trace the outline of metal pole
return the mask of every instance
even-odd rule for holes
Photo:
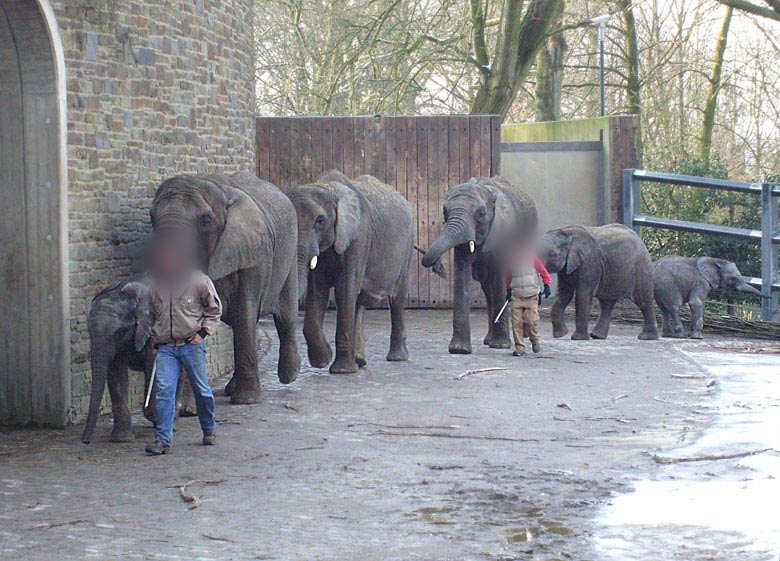
[[[633,229],[639,235],[641,235],[641,227],[634,225],[634,217],[641,213],[640,186],[640,181],[634,177],[635,169],[625,169],[623,172],[623,224]]]
[[[606,22],[599,23],[599,35],[600,57],[600,114],[602,117],[606,115],[605,106],[605,42]]]
[[[776,279],[778,270],[778,256],[777,249],[772,239],[777,232],[778,208],[777,198],[773,196],[774,184],[764,183],[761,187],[762,228],[761,249],[762,299],[762,321],[778,321],[780,315],[778,311],[778,294],[771,289]]]

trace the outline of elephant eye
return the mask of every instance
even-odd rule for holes
[[[314,226],[317,231],[321,230],[325,225],[326,220],[325,216],[321,215],[320,215],[316,218]]]
[[[207,230],[213,228],[214,224],[213,218],[208,214],[204,214],[200,216],[199,223],[201,229]]]
[[[487,222],[488,218],[488,216],[487,212],[484,208],[480,208],[477,212],[477,220],[482,223]]]

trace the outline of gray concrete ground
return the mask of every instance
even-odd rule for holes
[[[701,379],[672,378],[673,374],[699,373],[699,367],[678,350],[708,344],[677,341],[641,342],[635,338],[640,326],[614,324],[608,341],[552,340],[549,319],[542,319],[543,354],[524,360],[480,345],[486,322],[483,311],[473,312],[474,355],[449,356],[450,311],[409,311],[409,363],[386,363],[389,320],[384,310],[367,313],[368,366],[355,375],[337,376],[306,366],[296,384],[281,387],[271,373],[263,374],[264,404],[232,407],[223,396],[218,399],[219,446],[200,447],[197,418],[179,419],[172,455],[149,459],[140,452],[154,431],[137,415],[135,444],[109,444],[110,418],[101,418],[93,445],[79,443],[80,426],[63,431],[27,430],[0,432],[0,560],[97,559],[225,560],[232,559],[317,560],[598,560],[593,543],[596,514],[612,495],[626,489],[630,480],[657,469],[649,453],[691,441],[708,420],[706,403],[717,388],[707,388]],[[190,510],[175,486],[194,480],[186,492],[199,497],[200,506]],[[468,370],[494,367],[507,370],[476,373],[457,381],[456,376]],[[262,360],[262,369],[273,372],[276,348]],[[272,324],[263,321],[261,329],[273,334]]]

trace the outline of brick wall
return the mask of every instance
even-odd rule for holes
[[[85,324],[90,300],[99,289],[132,273],[141,241],[150,229],[148,211],[155,187],[165,178],[178,173],[254,170],[254,72],[252,50],[252,0],[57,0],[53,3],[65,49],[67,84],[72,387],[74,418],[82,418],[89,401],[89,340]],[[232,368],[230,332],[225,326],[210,345],[211,372]]]

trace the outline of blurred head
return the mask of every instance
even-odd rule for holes
[[[174,235],[157,236],[151,247],[151,252],[149,261],[152,275],[157,280],[169,282],[183,277],[190,273],[195,267],[195,251],[192,243],[185,238]]]

